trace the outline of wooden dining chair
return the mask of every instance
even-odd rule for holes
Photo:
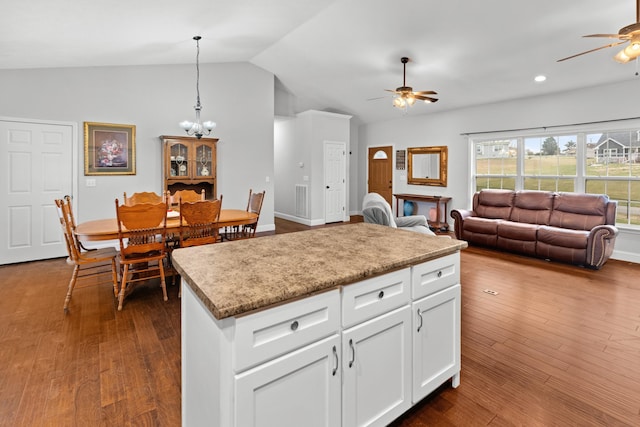
[[[179,206],[180,201],[185,202],[190,202],[205,201],[205,191],[203,188],[200,193],[193,190],[177,190],[172,196],[168,191],[167,194],[170,206]]]
[[[211,244],[217,243],[219,239],[219,228],[218,224],[222,203],[223,196],[221,194],[219,199],[212,201],[180,202],[179,210],[180,214],[180,225],[178,246],[182,248],[200,245]],[[182,284],[181,282],[178,296],[181,298]]]
[[[266,191],[265,189],[262,193],[252,193],[251,188],[249,191],[249,198],[247,208],[247,212],[256,213],[258,217],[255,223],[249,224],[243,226],[243,235],[246,237],[254,237],[257,227],[257,222],[258,222]]]
[[[149,203],[153,204],[165,202],[166,198],[163,192],[163,195],[159,195],[154,192],[137,192],[128,197],[126,192],[123,193],[124,201],[123,205],[130,206],[141,203]]]
[[[98,281],[94,283],[99,284],[111,282],[113,286],[114,296],[117,295],[118,283],[116,259],[117,255],[117,251],[112,247],[100,249],[85,250],[81,245],[75,234],[75,222],[69,195],[62,199],[56,199],[55,202],[68,253],[67,263],[74,266],[63,308],[66,314],[68,312],[68,308],[76,283],[80,280],[96,277]],[[107,280],[105,276],[110,273],[110,278]]]
[[[187,202],[181,201],[179,206],[180,216],[179,248],[199,245],[217,243],[219,235],[218,225],[222,201],[222,194],[219,199],[212,201],[206,201]]]
[[[246,211],[257,214],[257,218],[255,222],[251,224],[247,224],[239,226],[226,227],[225,232],[225,238],[229,240],[235,240],[255,237],[258,222],[266,190],[260,193],[253,193],[251,188],[249,191],[249,197]]]
[[[118,311],[122,310],[124,298],[132,290],[126,286],[154,278],[160,278],[160,283],[163,293],[164,301],[168,300],[166,288],[164,265],[164,261],[166,257],[166,223],[167,205],[166,201],[159,203],[140,203],[129,206],[125,205],[119,205],[119,201],[115,199],[118,228],[118,235],[120,247],[121,281],[118,296]]]

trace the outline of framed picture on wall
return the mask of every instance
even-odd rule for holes
[[[135,142],[135,125],[84,122],[84,145],[85,175],[136,175]]]

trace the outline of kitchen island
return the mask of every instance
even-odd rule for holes
[[[467,246],[465,242],[441,237],[434,237],[376,225],[361,223],[178,250],[173,252],[173,262],[182,279],[182,417],[184,426],[209,425],[226,426],[277,425],[386,425],[447,380],[455,387],[459,384],[460,358],[460,312],[459,251]]]

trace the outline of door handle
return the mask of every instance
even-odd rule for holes
[[[355,360],[355,348],[353,344],[353,340],[351,338],[349,341],[349,345],[351,349],[352,353],[352,357],[350,361],[349,362],[348,367],[350,368],[352,367]]]
[[[417,332],[421,332],[420,331],[423,325],[423,319],[422,314],[419,308],[418,307],[417,314],[420,320],[420,323],[417,329]]]
[[[331,187],[327,185],[326,188],[327,189],[329,189]]]
[[[335,376],[339,365],[339,361],[337,353],[337,349],[335,345],[334,345],[332,349],[335,360],[335,365],[333,370],[332,371],[332,376]]]

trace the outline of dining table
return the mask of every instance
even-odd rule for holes
[[[83,242],[111,240],[118,239],[118,223],[116,218],[108,218],[104,219],[92,220],[80,223],[76,226],[75,233],[78,239]],[[218,225],[221,228],[253,224],[258,221],[258,214],[239,209],[221,209]],[[166,225],[167,233],[178,233],[180,226],[180,220],[178,211],[168,211]]]

